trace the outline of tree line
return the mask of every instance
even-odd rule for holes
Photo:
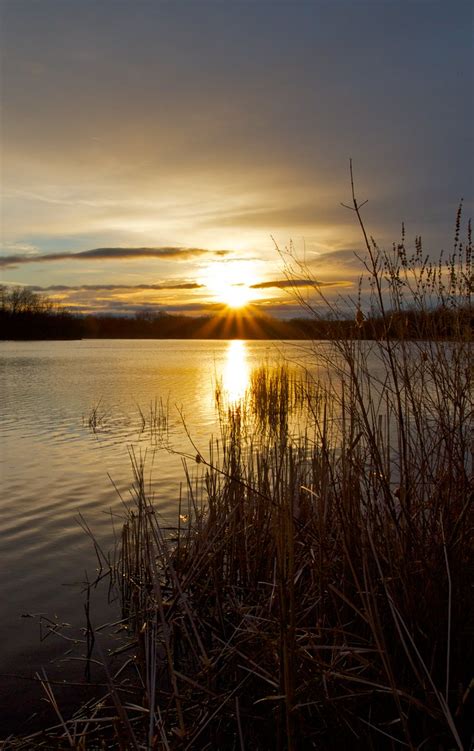
[[[376,339],[384,337],[397,338],[458,338],[462,331],[472,330],[473,317],[471,309],[451,310],[445,306],[429,311],[412,310],[392,312],[383,316],[368,318],[329,319],[315,315],[310,318],[301,317],[283,320],[264,315],[231,313],[208,316],[169,315],[165,313],[141,313],[131,316],[120,316],[93,314],[83,315],[73,313],[50,299],[27,288],[8,288],[3,285],[0,289],[0,340],[42,340],[91,338],[154,339],[271,339],[275,340],[292,339],[296,340],[349,338]]]
[[[45,296],[40,295],[25,287],[10,288],[5,286],[0,286],[0,339],[5,340],[79,339],[83,337],[83,328],[80,318]]]

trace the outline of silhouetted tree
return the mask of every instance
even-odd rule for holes
[[[19,339],[23,340],[34,339],[74,339],[83,337],[83,329],[82,320],[47,298],[25,287],[9,288],[2,284],[0,288],[0,339]]]

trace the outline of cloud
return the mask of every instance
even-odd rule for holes
[[[288,201],[299,195],[295,189],[290,193],[275,192],[271,197],[276,205],[272,207],[263,206],[256,208],[245,208],[241,210],[214,212],[202,218],[202,223],[214,226],[217,224],[221,227],[232,227],[261,228],[273,231],[278,228],[315,227],[333,227],[336,222],[339,226],[349,223],[349,217],[345,217],[339,204],[328,188],[327,192],[323,197],[313,188],[313,199],[311,203],[294,206],[288,206]],[[270,194],[268,188],[266,194]],[[308,187],[305,192],[309,193]]]
[[[136,248],[126,247],[119,247],[109,248],[105,247],[71,253],[63,252],[31,256],[19,255],[9,255],[0,257],[0,267],[6,267],[34,263],[50,262],[68,260],[109,260],[143,258],[153,258],[165,260],[184,260],[209,254],[221,257],[228,255],[231,251],[225,250],[211,250],[199,248],[171,247],[140,247]]]
[[[342,248],[326,252],[318,253],[315,258],[311,261],[312,265],[328,265],[354,269],[355,268],[362,269],[362,263],[361,258],[364,258],[366,254],[364,249],[362,252],[358,251],[353,248]]]
[[[89,302],[68,304],[68,309],[75,313],[98,315],[108,315],[131,316],[142,313],[164,314],[175,315],[209,315],[220,312],[226,308],[221,304],[196,302],[192,303],[179,303],[162,305],[155,302],[137,301],[135,303],[121,300],[94,300]]]
[[[271,288],[286,289],[293,289],[299,287],[318,287],[325,286],[323,287],[332,286],[351,286],[352,282],[346,281],[323,282],[312,279],[285,279],[283,280],[276,280],[258,283],[250,286],[254,289],[267,289]]]
[[[32,243],[20,242],[13,242],[11,243],[1,243],[0,248],[3,250],[9,250],[11,254],[13,251],[16,255],[19,252],[25,255],[36,255],[39,251],[38,247]]]
[[[181,283],[157,284],[140,284],[136,285],[122,284],[103,284],[91,285],[85,284],[76,286],[62,285],[39,286],[35,285],[31,285],[27,288],[35,292],[58,292],[91,291],[142,290],[190,290],[202,288],[204,285],[194,282],[185,282]]]

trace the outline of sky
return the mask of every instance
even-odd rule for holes
[[[1,198],[0,277],[3,285],[27,285],[77,311],[123,314],[141,311],[206,314],[251,301],[253,310],[286,317],[299,314],[294,292],[285,283],[285,253],[289,248],[306,267],[299,280],[301,291],[308,274],[329,297],[356,294],[363,243],[354,215],[340,204],[350,200],[349,159],[353,159],[357,194],[362,201],[368,230],[384,248],[399,239],[402,220],[409,241],[421,234],[431,257],[451,246],[457,205],[463,196],[467,213],[472,212],[473,20],[473,3],[459,0],[307,0],[187,0],[1,0]]]

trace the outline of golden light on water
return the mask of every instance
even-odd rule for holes
[[[247,358],[247,346],[245,342],[240,340],[234,340],[229,342],[226,357],[226,362],[222,378],[223,384],[223,389],[227,399],[230,403],[234,403],[243,398],[249,385],[250,375],[250,367]]]

